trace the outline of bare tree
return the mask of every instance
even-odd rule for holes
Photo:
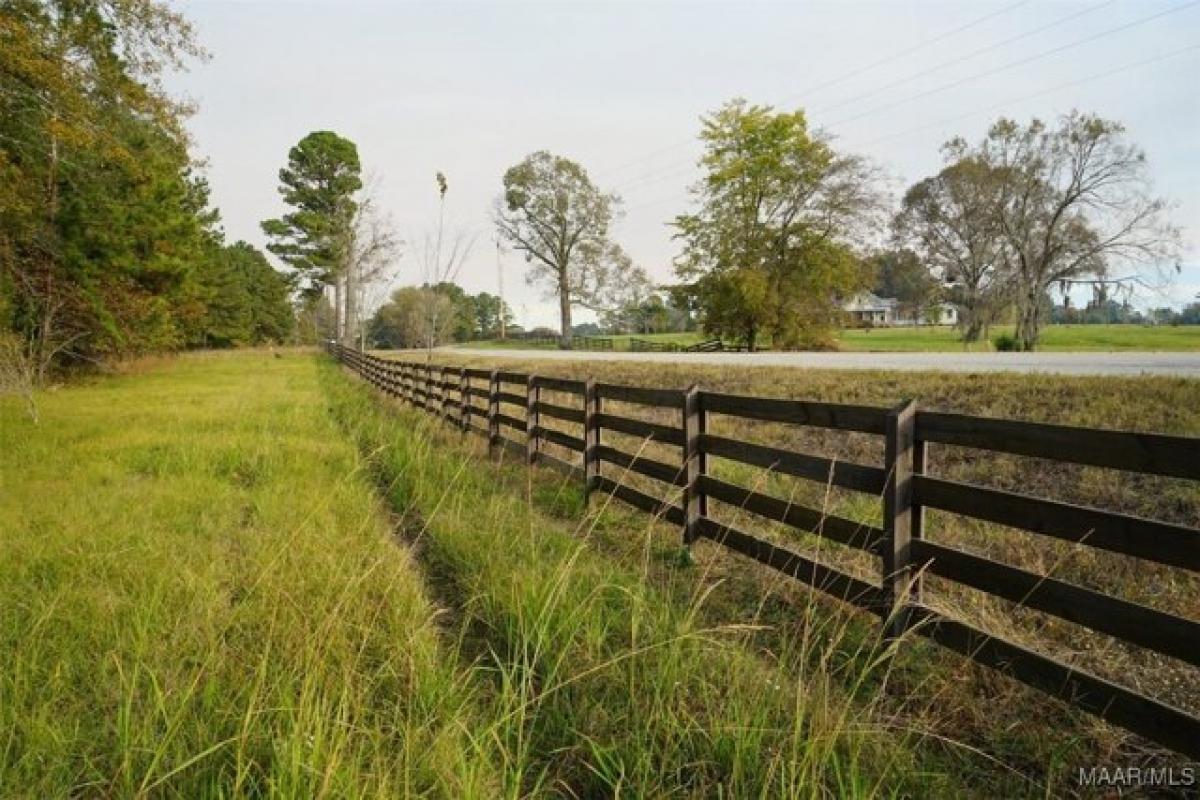
[[[935,175],[919,181],[905,193],[900,211],[893,221],[893,229],[900,244],[913,247],[932,274],[946,284],[948,297],[959,309],[959,324],[964,342],[975,342],[1011,301],[1013,279],[1004,242],[994,212],[1000,182],[989,166],[976,158],[962,157]],[[948,144],[945,152],[958,154],[958,141]]]
[[[1179,256],[1180,232],[1167,218],[1168,202],[1153,195],[1146,156],[1139,147],[1126,141],[1122,124],[1073,111],[1053,129],[1036,119],[1024,126],[1004,118],[994,124],[980,145],[972,150],[960,141],[950,144],[950,153],[964,159],[977,157],[997,180],[993,209],[994,223],[1007,250],[1017,293],[1017,338],[1022,350],[1035,348],[1043,321],[1043,298],[1052,285],[1081,277],[1106,278],[1115,266],[1132,273],[1126,280],[1148,285],[1167,281],[1166,264]]]
[[[444,173],[439,171],[435,174],[438,191],[438,216],[435,229],[425,232],[419,257],[424,287],[435,292],[437,285],[455,281],[464,263],[469,256],[475,244],[475,236],[465,229],[447,231],[445,217],[448,182]],[[437,302],[431,298],[425,308],[425,332],[424,340],[427,352],[427,360],[432,361],[432,350],[441,340],[440,332],[444,330],[456,309],[453,303]]]
[[[345,314],[346,336],[357,342],[360,349],[365,347],[366,320],[374,309],[366,306],[378,306],[386,296],[386,286],[395,276],[395,263],[399,256],[403,244],[390,217],[379,209],[373,182],[371,187],[359,201],[346,250],[347,260],[343,270],[345,281]]]

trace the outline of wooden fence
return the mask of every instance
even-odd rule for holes
[[[521,331],[508,333],[504,340],[498,337],[488,340],[497,342],[507,340],[519,341],[537,345],[556,346],[561,342],[559,337],[536,332]],[[573,335],[572,340],[572,349],[610,351],[614,350],[614,342],[613,337],[581,335]]]
[[[729,344],[718,338],[709,339],[687,345],[668,341],[646,339],[634,337],[629,340],[629,351],[634,352],[669,352],[682,353],[705,352],[742,351],[747,349],[743,344]]]
[[[922,411],[912,401],[890,408],[739,396],[699,390],[668,390],[382,359],[334,345],[330,353],[381,390],[441,416],[464,430],[486,435],[491,447],[513,449],[529,461],[580,474],[587,494],[600,491],[681,527],[685,545],[704,537],[880,617],[885,636],[898,637],[910,631],[1189,757],[1200,758],[1200,717],[941,614],[925,603],[924,575],[933,575],[1054,616],[1194,666],[1200,666],[1200,623],[1090,589],[925,540],[922,533],[925,508],[939,510],[1200,573],[1200,529],[979,486],[925,474],[927,444],[936,443],[1200,481],[1200,439],[1071,427]],[[882,526],[875,527],[794,504],[715,478],[706,467],[709,455],[882,497]],[[884,438],[884,461],[871,465],[849,463],[709,434],[706,422],[713,415],[865,433]],[[711,519],[706,508],[709,498],[855,548],[878,558],[880,581],[868,582]],[[638,457],[602,442],[603,430],[647,438],[680,449],[678,464]],[[602,461],[665,483],[683,494],[680,504],[662,500],[600,474]],[[666,425],[604,412],[605,400],[670,409],[678,413],[678,425]],[[542,451],[545,442],[582,454],[582,468]],[[544,402],[542,390],[576,396],[578,408]],[[578,427],[578,436],[540,424],[547,416]],[[503,412],[506,405],[524,409],[525,420]]]

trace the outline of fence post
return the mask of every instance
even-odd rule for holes
[[[584,489],[585,505],[589,502],[598,481],[600,465],[599,461],[600,429],[598,417],[601,407],[600,399],[595,382],[591,377],[585,381],[584,398]]]
[[[706,458],[700,447],[700,437],[705,432],[706,424],[701,391],[698,386],[694,385],[684,392],[683,419],[683,466],[685,481],[683,504],[685,515],[685,525],[683,535],[683,545],[688,548],[699,536],[699,520],[707,514],[706,498],[699,489],[699,477],[706,473]]]
[[[926,473],[927,463],[927,442],[920,438],[914,424],[914,437],[912,466],[914,475],[922,475]],[[910,496],[911,502],[911,519],[910,540],[916,540],[922,539],[924,535],[925,508]],[[912,584],[911,597],[913,601],[919,603],[923,601],[923,572],[919,570],[912,577]]]
[[[440,407],[438,416],[441,420],[445,420],[449,418],[449,405],[448,407],[449,393],[447,387],[447,381],[448,369],[445,365],[439,368],[439,385]]]
[[[426,390],[425,405],[425,411],[432,415],[436,414],[436,401],[434,373],[434,366],[427,362],[425,373]]]
[[[488,440],[489,452],[492,452],[500,443],[498,415],[499,411],[499,394],[500,384],[498,370],[491,370],[489,381],[487,422],[488,430]]]
[[[537,461],[539,442],[539,434],[538,430],[539,418],[537,404],[540,398],[540,388],[538,387],[536,375],[530,374],[527,379],[526,418],[526,449],[527,463],[532,465]]]
[[[884,539],[882,557],[882,600],[885,605],[885,638],[896,639],[907,630],[910,607],[911,555],[912,515],[912,472],[915,435],[916,403],[908,400],[887,413],[885,429],[885,482],[883,502]]]
[[[463,368],[460,373],[459,389],[460,397],[460,422],[463,432],[469,431],[470,427],[470,414],[469,377],[467,368]]]

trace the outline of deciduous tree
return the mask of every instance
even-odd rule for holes
[[[882,297],[896,298],[900,311],[907,316],[919,321],[928,307],[939,296],[939,284],[919,257],[910,249],[896,249],[878,252],[869,259],[869,264],[874,276],[873,292]]]
[[[501,236],[515,249],[524,253],[530,267],[525,276],[530,283],[548,288],[558,298],[560,313],[560,347],[569,348],[572,340],[571,309],[576,305],[594,305],[605,289],[627,272],[632,263],[609,237],[609,230],[619,203],[618,198],[597,188],[583,168],[574,161],[539,150],[509,169],[503,177],[504,192],[495,205],[495,223]]]
[[[944,151],[952,161],[937,174],[917,182],[906,193],[893,225],[897,237],[904,245],[911,246],[947,288],[947,296],[959,309],[959,324],[964,342],[978,341],[989,326],[1010,303],[1013,293],[1011,254],[1003,241],[995,210],[999,198],[1001,178],[994,169],[980,159],[961,155],[958,146],[949,146]]]
[[[1154,194],[1145,152],[1125,138],[1125,129],[1120,123],[1073,111],[1052,127],[1036,119],[1025,125],[1004,118],[995,123],[981,143],[972,148],[959,139],[949,144],[948,155],[955,160],[976,159],[999,177],[999,189],[994,195],[995,224],[1008,251],[1017,293],[1017,339],[1023,350],[1034,348],[1046,318],[1043,297],[1054,284],[1081,276],[1101,277],[1113,281],[1112,270],[1129,270],[1127,280],[1151,284],[1162,279],[1179,252],[1180,231],[1167,218],[1168,202]]]
[[[836,152],[828,138],[810,131],[803,111],[777,113],[772,107],[751,105],[739,98],[704,119],[701,135],[705,150],[699,162],[705,176],[691,189],[699,210],[676,217],[674,223],[684,248],[676,263],[678,274],[694,286],[709,332],[741,337],[753,350],[764,333],[784,348],[828,346],[841,317],[840,299],[866,286],[868,274],[855,252],[883,207],[874,169],[861,158]]]
[[[168,97],[159,84],[162,72],[202,53],[185,18],[165,4],[151,0],[9,0],[0,7],[0,292],[1,324],[17,333],[40,381],[56,359],[89,360],[141,350],[178,346],[184,340],[177,315],[182,290],[211,223],[203,187],[193,174],[182,122],[188,108]]]

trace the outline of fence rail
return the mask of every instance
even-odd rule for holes
[[[332,344],[330,353],[378,388],[487,437],[491,448],[508,448],[528,460],[580,475],[587,495],[599,491],[683,528],[684,544],[705,538],[882,618],[886,637],[896,638],[910,631],[1191,758],[1200,758],[1200,716],[938,613],[927,604],[926,574],[1036,610],[1194,666],[1200,666],[1200,623],[923,539],[924,511],[930,508],[1200,573],[1200,529],[963,483],[926,474],[927,444],[936,443],[1200,481],[1200,439],[1071,427],[919,411],[911,402],[892,408],[738,396],[694,389],[679,391],[388,360]],[[879,528],[786,501],[715,478],[707,468],[709,455],[882,497],[883,521]],[[710,414],[882,436],[885,456],[879,465],[846,463],[707,433]],[[707,511],[710,499],[871,554],[879,560],[879,583],[871,583],[714,520]],[[634,455],[600,440],[603,430],[649,439],[681,450],[677,464]],[[681,502],[661,499],[600,474],[604,462],[664,483]],[[677,427],[604,411],[605,399],[677,411]],[[581,467],[542,450],[546,443],[583,455]],[[577,409],[542,399],[543,389],[579,398]],[[541,425],[542,416],[578,426],[578,436]],[[501,412],[502,404],[525,408],[525,420]],[[503,427],[525,433],[522,441],[500,435]]]
[[[509,332],[503,339],[498,336],[487,340],[494,342],[502,342],[506,340],[517,341],[543,346],[558,346],[561,340],[559,336],[538,332],[523,332]],[[610,351],[614,350],[614,338],[605,336],[576,335],[572,336],[572,349]]]

